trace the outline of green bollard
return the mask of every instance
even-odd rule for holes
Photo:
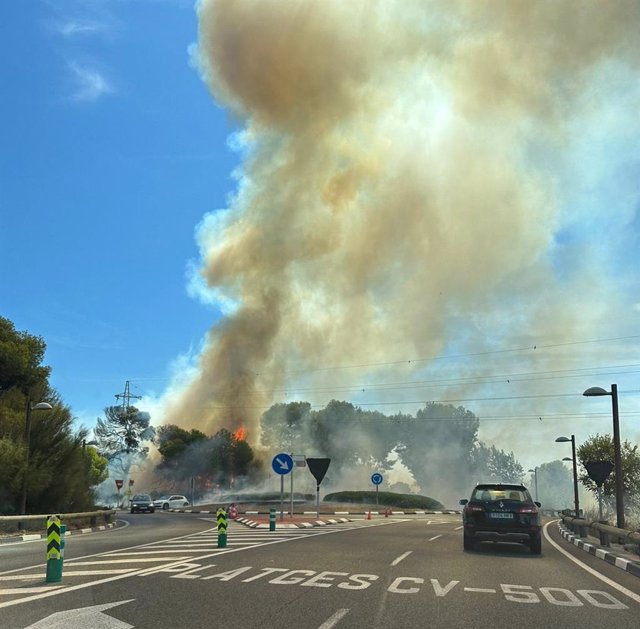
[[[46,568],[46,583],[56,583],[62,581],[62,566],[63,562],[62,555],[63,542],[61,542],[61,530],[66,528],[61,526],[59,517],[54,515],[49,517],[47,521],[47,544],[46,557],[47,561]]]
[[[227,540],[227,516],[226,512],[224,508],[219,508],[216,513],[217,517],[218,543],[218,548],[225,548]]]
[[[271,531],[275,531],[276,527],[276,511],[275,507],[270,509],[269,524],[269,530]]]

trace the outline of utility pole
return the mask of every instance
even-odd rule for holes
[[[130,399],[142,399],[142,396],[136,395],[130,393],[130,384],[128,380],[125,383],[125,389],[123,393],[115,394],[115,396],[118,401],[122,398],[122,416],[125,417],[130,406]],[[130,451],[129,449],[129,445],[130,431],[129,424],[127,424],[127,455]]]
[[[120,400],[122,397],[122,407],[123,413],[127,413],[126,412],[130,405],[130,399],[142,399],[142,396],[135,395],[130,393],[130,384],[128,379],[125,384],[125,389],[123,393],[115,394],[116,399]]]

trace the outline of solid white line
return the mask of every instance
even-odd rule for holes
[[[396,558],[395,560],[391,562],[391,566],[394,566],[398,564],[405,558],[409,555],[410,555],[412,551],[408,551]]]
[[[101,556],[106,559],[113,558],[125,557],[130,556],[145,556],[162,554],[173,553],[184,553],[186,549],[176,549],[170,550],[164,549],[162,550],[152,550],[141,552],[129,552],[115,553],[111,555],[107,555]],[[73,565],[73,561],[69,561],[67,565]]]
[[[97,570],[82,571],[64,570],[63,577],[73,576],[91,576],[109,574],[123,574],[135,570],[135,568],[128,569]],[[42,580],[44,575],[41,573],[38,574],[5,576],[0,577],[0,581],[32,580],[37,579]],[[63,587],[61,585],[55,587]]]
[[[339,609],[328,619],[320,625],[318,629],[330,629],[336,625],[345,615],[349,613],[350,609],[346,609],[342,608],[344,609]]]
[[[441,535],[443,534],[438,534],[440,535],[437,535],[433,537],[428,540],[430,542],[435,540],[443,536]]]
[[[14,588],[0,589],[0,595],[18,594],[27,593],[38,593],[47,592],[51,590],[63,587],[62,585],[57,585],[55,586],[46,586],[27,588]]]
[[[187,556],[183,556],[181,557],[154,557],[142,558],[120,559],[110,559],[106,561],[84,561],[68,562],[67,565],[72,566],[98,565],[102,566],[114,564],[131,563],[143,563],[163,561],[175,561],[190,558]]]
[[[551,545],[577,565],[585,570],[594,576],[633,600],[640,603],[640,595],[636,594],[609,578],[603,575],[581,561],[559,546],[556,542],[552,540],[548,531],[549,526],[558,522],[560,520],[553,520],[544,526],[543,531],[546,539]]]

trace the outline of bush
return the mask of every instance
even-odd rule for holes
[[[390,492],[377,492],[378,504],[391,507],[411,509],[426,509],[431,510],[444,508],[442,504],[436,500],[430,497],[412,494],[401,494]],[[344,491],[328,494],[324,498],[324,502],[337,502],[357,504],[376,504],[376,492],[372,491]]]

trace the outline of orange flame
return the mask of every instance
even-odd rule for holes
[[[239,427],[239,428],[232,433],[233,439],[236,441],[245,441],[247,436],[247,430],[242,426]]]

